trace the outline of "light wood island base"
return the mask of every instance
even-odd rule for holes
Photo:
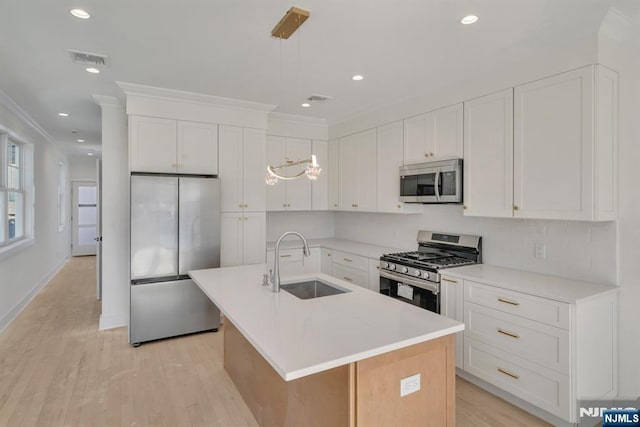
[[[226,370],[259,424],[265,427],[280,426],[323,426],[348,427],[363,426],[372,427],[393,425],[455,427],[455,342],[453,334],[287,382],[279,375],[242,335],[228,318],[224,326],[224,366]],[[400,379],[421,373],[421,390],[400,398]]]

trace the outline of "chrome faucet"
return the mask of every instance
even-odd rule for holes
[[[303,256],[310,256],[310,250],[306,238],[301,234],[297,232],[290,231],[282,234],[279,238],[276,243],[275,250],[274,269],[270,273],[270,277],[272,285],[272,291],[278,293],[280,290],[279,259],[279,251],[281,242],[286,236],[291,235],[296,235],[302,240],[303,244]]]

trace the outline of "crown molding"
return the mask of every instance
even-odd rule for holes
[[[18,117],[22,121],[26,124],[33,130],[44,138],[48,142],[54,145],[58,148],[64,151],[62,147],[55,141],[47,131],[43,128],[21,107],[8,95],[4,91],[0,90],[0,104],[6,108]],[[10,129],[4,128],[11,136],[23,142],[27,142],[27,139],[18,135]]]
[[[323,118],[312,117],[292,114],[277,112],[272,112],[268,116],[269,120],[278,120],[286,122],[315,126],[328,126],[327,120]]]
[[[93,93],[92,97],[95,103],[101,107],[110,106],[124,108],[124,103],[117,97],[94,94]]]
[[[253,112],[268,113],[272,111],[277,106],[272,104],[267,104],[217,96],[185,91],[155,87],[131,83],[116,81],[117,86],[124,92],[126,96],[139,96],[159,99],[173,101],[181,101],[195,104],[212,106]]]
[[[613,40],[617,42],[622,42],[630,40],[634,41],[634,33],[638,32],[635,30],[629,17],[621,11],[615,7],[610,7],[602,21],[599,29],[602,34],[606,34]]]

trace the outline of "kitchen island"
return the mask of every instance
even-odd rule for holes
[[[347,292],[303,301],[285,291],[273,293],[270,286],[262,286],[262,275],[268,270],[264,264],[191,271],[190,276],[226,317],[224,328],[224,364],[227,371],[261,426],[381,426],[390,425],[455,426],[455,361],[454,334],[464,329],[464,324],[395,300],[323,274],[283,277],[282,284],[317,278]],[[401,387],[401,380],[408,379],[406,386]]]

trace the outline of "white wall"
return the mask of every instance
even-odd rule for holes
[[[34,221],[35,237],[33,245],[0,259],[0,332],[4,329],[19,313],[31,299],[65,263],[70,253],[70,231],[69,214],[63,230],[58,231],[57,178],[58,162],[68,164],[66,156],[55,146],[29,124],[32,120],[0,91],[0,123],[15,132],[24,140],[33,144],[34,156],[35,217]],[[69,183],[67,182],[67,195],[70,195]]]
[[[640,165],[640,55],[640,32],[637,28],[640,22],[630,22],[612,11],[605,20],[599,35],[599,49],[598,54],[600,62],[618,71],[619,77],[619,165],[618,278],[620,289],[619,302],[619,396],[635,398],[640,395],[640,309],[640,261],[638,257],[640,245],[640,194],[638,190],[638,165]]]
[[[287,231],[296,231],[302,233],[307,239],[328,238],[334,237],[334,213],[330,211],[311,211],[309,212],[267,212],[266,219],[266,234],[268,242],[276,241],[280,235]]]
[[[94,157],[86,156],[78,157],[80,156],[74,156],[69,158],[70,180],[73,181],[96,181],[96,160]]]

